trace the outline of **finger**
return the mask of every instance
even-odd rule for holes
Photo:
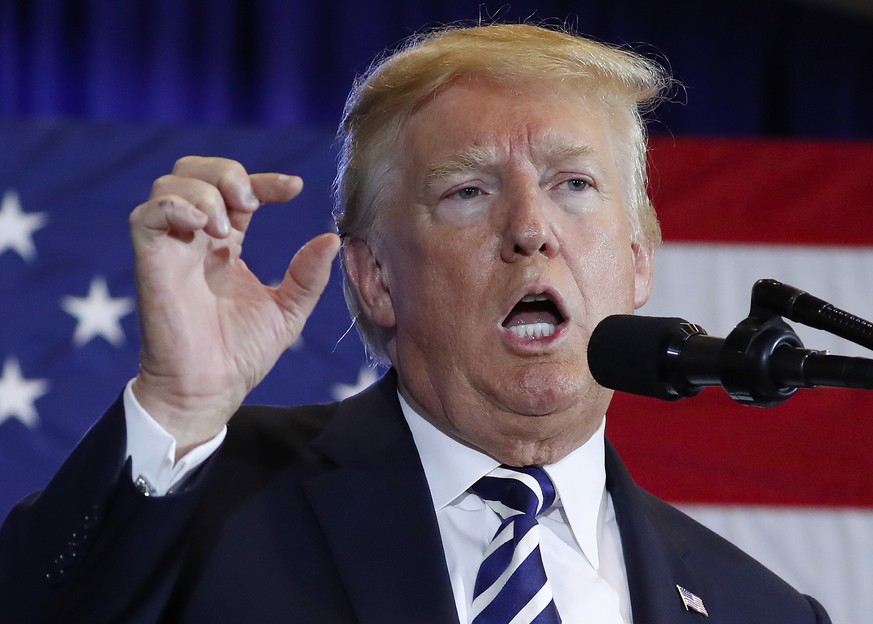
[[[325,233],[309,241],[295,255],[283,280],[276,291],[278,301],[286,313],[287,322],[290,330],[289,344],[298,336],[324,290],[329,280],[332,262],[336,256],[340,247],[339,237],[332,233]]]
[[[303,190],[303,180],[298,176],[279,173],[257,173],[249,176],[254,193],[262,204],[280,203],[289,201],[297,196]]]
[[[249,178],[253,192],[261,204],[267,204],[287,202],[296,197],[301,191],[303,187],[303,180],[297,176],[278,173],[261,173],[250,175]],[[230,221],[234,228],[245,233],[254,212],[237,211],[230,213]]]
[[[233,228],[241,232],[246,232],[253,213],[262,204],[285,202],[291,200],[302,190],[303,182],[299,177],[280,173],[261,173],[250,175],[239,162],[224,158],[210,157],[188,156],[177,161],[173,170],[174,175],[198,179],[208,183],[217,188],[224,202],[229,221]]]
[[[204,229],[208,234],[217,238],[226,238],[231,232],[231,223],[224,197],[215,186],[202,180],[169,174],[158,178],[152,185],[152,201],[160,201],[170,197],[178,197],[195,207],[207,216],[207,222]]]
[[[172,174],[179,177],[196,179],[207,183],[218,189],[229,212],[233,211],[252,212],[259,207],[260,202],[254,194],[248,173],[240,163],[230,159],[214,157],[187,156],[180,159],[175,163]]]
[[[205,228],[208,222],[208,216],[181,196],[173,195],[166,195],[141,204],[134,209],[130,216],[129,221],[134,240],[145,239],[152,239],[158,236],[164,236],[169,231],[174,231],[180,234],[192,234]]]

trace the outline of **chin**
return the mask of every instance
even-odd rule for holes
[[[571,410],[585,400],[595,385],[593,379],[579,374],[578,368],[570,371],[559,364],[547,363],[526,366],[515,375],[509,376],[508,384],[503,388],[507,411],[528,416],[541,416]]]
[[[500,385],[490,389],[496,394],[494,404],[499,409],[483,422],[484,426],[472,440],[473,444],[502,462],[512,465],[540,465],[554,463],[585,442],[600,423],[608,405],[611,392],[596,384],[585,369],[575,368],[571,371],[551,363],[524,367],[504,376]]]

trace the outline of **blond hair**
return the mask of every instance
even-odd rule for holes
[[[584,87],[586,95],[598,97],[616,130],[619,166],[627,177],[625,185],[627,213],[633,242],[658,244],[661,230],[647,192],[646,153],[646,128],[641,116],[661,99],[672,81],[662,67],[642,56],[560,30],[529,24],[495,24],[471,27],[449,27],[414,36],[398,50],[380,60],[355,81],[347,101],[338,134],[340,149],[336,181],[334,217],[340,235],[380,240],[380,220],[384,214],[392,175],[396,170],[396,146],[406,120],[421,102],[460,77],[480,77],[507,84],[553,81]],[[363,317],[356,292],[346,278],[344,285],[346,302],[364,342],[374,360],[385,362],[387,358],[378,329]]]

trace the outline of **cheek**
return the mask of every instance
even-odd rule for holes
[[[628,235],[624,227],[612,227],[595,227],[587,229],[585,234],[576,244],[572,245],[569,259],[575,279],[590,311],[603,307],[610,313],[632,311],[635,291],[633,252]]]
[[[498,256],[498,247],[495,243],[496,235],[486,228],[471,225],[466,227],[430,227],[426,236],[418,235],[397,254],[399,261],[407,263],[407,269],[417,272],[420,280],[425,277],[440,282],[444,289],[442,292],[459,291],[464,292],[464,283],[478,283]]]
[[[395,247],[391,263],[396,267],[391,276],[391,293],[399,324],[406,320],[408,327],[416,327],[418,331],[435,331],[436,319],[446,319],[459,318],[475,307],[476,294],[475,285],[483,283],[486,263],[479,255],[479,248],[473,247],[458,236],[434,236],[428,240],[428,244],[422,244],[418,241],[408,241]]]

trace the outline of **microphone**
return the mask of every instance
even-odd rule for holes
[[[706,386],[722,386],[736,400],[742,403],[763,406],[775,405],[791,397],[797,389],[821,386],[873,389],[873,360],[854,357],[835,356],[819,351],[804,349],[800,340],[780,318],[769,319],[763,325],[751,317],[742,323],[725,339],[708,335],[703,328],[680,318],[666,318],[631,315],[614,315],[606,318],[595,328],[588,345],[589,367],[596,381],[605,387],[629,393],[666,400],[675,400],[696,395]]]

